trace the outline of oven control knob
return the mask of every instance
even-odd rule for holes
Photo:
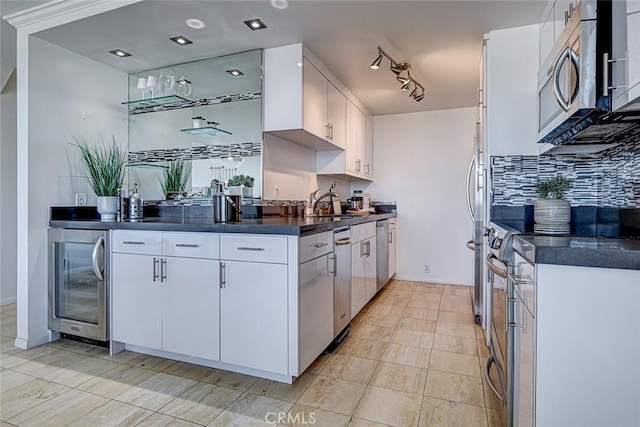
[[[502,245],[503,239],[498,237],[496,237],[495,240],[495,249],[500,249],[501,245]]]

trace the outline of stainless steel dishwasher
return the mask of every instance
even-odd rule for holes
[[[387,282],[389,278],[389,220],[379,220],[376,224],[376,265],[377,287],[378,292]]]
[[[348,327],[351,317],[351,231],[349,227],[334,230],[335,271],[334,292],[334,336],[336,337],[346,330],[348,333]]]

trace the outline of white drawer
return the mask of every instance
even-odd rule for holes
[[[162,251],[162,232],[152,231],[114,230],[112,234],[112,252],[137,254],[150,255],[161,255]]]
[[[389,225],[390,229],[395,229],[396,225],[396,219],[394,216],[393,218],[389,218]]]
[[[207,233],[187,232],[183,233],[179,232],[164,232],[162,238],[162,252],[164,256],[171,256],[193,258],[219,259],[219,234],[211,233]]]
[[[287,237],[281,236],[245,235],[232,235],[224,234],[220,236],[220,258],[226,260],[248,261],[287,264]]]
[[[333,252],[333,231],[318,233],[300,238],[300,257],[299,262],[302,263],[326,254]]]
[[[364,240],[376,235],[376,221],[372,221],[367,223],[351,226],[351,239],[352,243],[356,243],[360,241]]]

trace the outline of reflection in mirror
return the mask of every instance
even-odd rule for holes
[[[192,161],[192,172],[187,191],[193,197],[206,196],[206,188],[214,178],[229,180],[235,173],[252,176],[255,180],[253,197],[261,197],[262,179],[261,145],[262,137],[262,103],[261,99],[262,83],[262,50],[247,52],[151,70],[129,75],[129,153],[128,184],[131,189],[134,183],[139,183],[140,192],[145,200],[161,200],[165,198],[161,190],[162,170],[168,161],[180,159]],[[242,71],[242,75],[234,76],[226,71],[236,69]],[[154,86],[153,92],[140,89],[149,87],[149,75]],[[142,78],[147,82],[142,85]]]

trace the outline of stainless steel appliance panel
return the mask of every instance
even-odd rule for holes
[[[335,273],[334,288],[334,336],[338,336],[343,329],[349,324],[351,317],[351,233],[350,228],[343,228],[334,230]]]
[[[103,341],[109,338],[107,327],[108,231],[61,229],[49,229],[48,236],[49,256],[48,281],[48,326],[50,330]]]
[[[389,220],[381,220],[376,223],[376,260],[377,292],[386,284],[389,279]]]

